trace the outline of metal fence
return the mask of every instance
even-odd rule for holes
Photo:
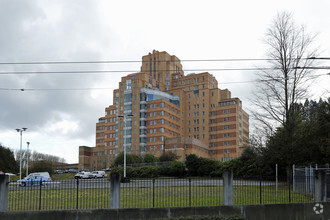
[[[121,191],[121,196],[120,207],[125,208],[138,208],[161,207],[177,207],[200,206],[217,206],[222,204],[223,193],[222,180],[221,178],[169,178],[167,179],[135,179],[130,182],[125,184]]]
[[[216,206],[223,205],[223,182],[222,178],[162,178],[158,179],[133,179],[128,183],[120,183],[120,208],[126,208],[177,207],[200,206]],[[91,180],[63,180],[23,187],[15,183],[9,184],[9,192],[8,211],[37,210],[90,209],[110,208],[110,181],[106,179],[93,179]],[[234,205],[262,204],[273,203],[308,202],[313,201],[313,195],[299,190],[293,192],[292,181],[286,177],[269,177],[259,176],[248,178],[234,178],[233,183],[233,199]]]
[[[110,182],[105,179],[78,180],[72,179],[74,180],[66,180],[38,183],[30,184],[24,187],[19,185],[20,184],[13,183],[9,185],[9,193],[8,210],[11,211],[36,210],[52,210],[75,209],[89,209],[110,208]]]
[[[284,176],[275,177],[255,176],[257,177],[241,178],[235,178],[234,183],[233,190],[234,194],[233,196],[235,205],[258,204],[265,204],[288,203],[294,203],[309,202],[313,201],[313,194],[309,194],[304,191],[297,192],[293,192],[293,187],[291,178]],[[296,176],[297,180],[303,177]]]

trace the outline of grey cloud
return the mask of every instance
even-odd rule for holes
[[[97,7],[94,1],[56,1],[56,9],[59,16],[54,20],[50,14],[51,8],[47,8],[46,1],[8,1],[1,1],[0,12],[0,25],[2,29],[0,37],[0,62],[45,61],[100,60],[110,52],[120,50],[114,42],[119,42],[116,36],[102,21],[97,12]],[[47,123],[56,120],[60,120],[58,113],[62,112],[70,116],[73,121],[78,121],[80,126],[77,132],[69,136],[74,137],[95,135],[95,123],[99,117],[98,113],[103,112],[105,107],[111,103],[107,102],[108,98],[103,101],[95,100],[90,97],[90,91],[0,91],[1,112],[0,117],[0,130],[11,129],[22,126],[30,127],[37,131],[44,128]],[[70,88],[90,88],[105,80],[109,80],[112,78],[97,74],[93,75],[56,74],[40,75],[0,75],[0,88],[47,88],[51,89]],[[0,65],[0,71],[56,71],[90,69],[103,68],[95,65],[10,65]],[[105,91],[105,95],[110,96],[109,91]]]

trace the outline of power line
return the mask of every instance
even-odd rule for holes
[[[228,58],[224,59],[195,59],[173,60],[163,60],[149,61],[137,60],[111,60],[91,61],[93,60],[87,61],[42,61],[20,62],[0,62],[0,65],[39,65],[48,64],[52,65],[63,64],[103,64],[124,63],[133,63],[158,62],[156,63],[165,62],[235,62],[256,61],[271,61],[278,60],[280,59],[262,58]],[[309,58],[300,58],[301,60],[312,59],[330,59],[330,58],[323,58],[311,57]],[[294,58],[292,58],[292,60],[297,60]]]
[[[138,73],[141,71],[133,70],[77,70],[73,71],[69,70],[70,71],[10,71],[6,71],[0,72],[0,75],[12,75],[16,74],[20,75],[35,74],[89,74],[93,73],[97,74],[112,73]],[[217,71],[255,71],[276,70],[280,70],[283,68],[266,67],[263,67],[259,68],[226,68],[204,69],[187,69],[181,70],[185,72],[206,71],[212,71],[216,72]],[[330,66],[321,66],[317,67],[296,67],[292,69],[313,69],[326,70],[330,69]],[[156,70],[159,72],[179,72],[176,70]]]
[[[0,88],[0,90],[17,91],[73,91],[90,90],[111,90],[116,88],[52,88],[33,88],[35,89],[27,88]]]
[[[10,72],[4,71],[5,72],[0,72],[0,75],[11,75],[18,74],[22,75],[27,74],[86,74],[95,73],[97,74],[102,73],[100,74],[107,73],[137,73],[141,71],[131,70],[78,70],[76,71],[14,71]],[[217,69],[189,69],[181,70],[186,72],[203,71],[252,71],[273,70],[278,70],[282,68],[219,68]],[[159,72],[179,72],[176,70],[156,70]]]

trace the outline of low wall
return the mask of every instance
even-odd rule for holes
[[[41,211],[19,212],[0,212],[0,220],[7,220],[57,220],[59,219],[64,220],[70,219],[83,220],[100,220],[106,219],[111,220],[156,219],[165,219],[173,217],[197,215],[230,215],[239,214],[244,216],[249,220],[277,220],[281,219],[290,220],[297,220],[330,219],[330,203],[312,203],[290,204],[251,205],[237,206],[223,206],[207,207],[157,208],[131,209],[111,209],[89,210],[78,210],[56,211]]]

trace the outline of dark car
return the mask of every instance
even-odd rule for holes
[[[78,173],[78,170],[76,169],[70,169],[69,168],[68,173]]]

